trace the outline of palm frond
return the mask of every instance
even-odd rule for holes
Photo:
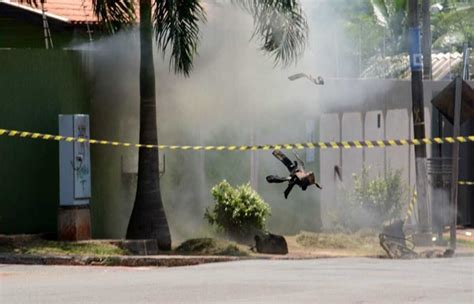
[[[161,0],[155,1],[154,12],[154,26],[157,44],[164,56],[169,46],[171,48],[170,61],[170,68],[173,67],[176,73],[181,73],[187,76],[193,67],[193,59],[195,54],[197,54],[197,48],[199,44],[199,22],[206,22],[206,17],[204,9],[201,5],[199,0]]]
[[[25,3],[29,5],[37,7],[39,2],[40,4],[41,2],[41,0],[19,0],[19,3]]]
[[[105,25],[107,30],[113,33],[125,26],[130,25],[134,23],[136,19],[136,10],[135,5],[137,5],[137,2],[133,0],[93,0],[93,4],[94,12],[100,22]]]
[[[408,0],[396,0],[393,2],[394,8],[394,9],[396,12],[403,11],[407,11],[408,9]]]
[[[298,0],[230,0],[235,4],[237,4],[252,15],[254,23],[254,31],[252,37],[258,40],[261,45],[261,49],[273,55],[275,60],[275,64],[281,63],[285,65],[296,61],[303,52],[306,47],[308,36],[308,25],[304,14]]]
[[[388,19],[389,19],[389,15],[387,5],[386,7],[385,1],[381,0],[371,0],[371,3],[377,23],[381,26],[385,28],[387,28],[389,24]]]

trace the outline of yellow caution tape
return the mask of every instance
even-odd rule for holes
[[[413,195],[410,201],[405,218],[405,222],[407,221],[412,214],[417,201],[417,192],[418,191],[414,190]],[[474,186],[474,181],[459,181],[458,183],[459,185],[470,186]]]
[[[45,134],[14,130],[0,129],[0,136],[5,136],[47,140],[58,141],[75,142],[104,145],[153,149],[183,150],[200,151],[244,151],[267,150],[271,150],[314,149],[318,148],[323,149],[348,149],[373,148],[430,144],[451,144],[455,142],[463,143],[470,142],[474,142],[474,135],[467,136],[436,138],[410,139],[383,140],[345,141],[337,142],[333,141],[329,142],[309,142],[305,143],[253,145],[249,146],[248,145],[210,146],[170,145],[137,144],[113,141],[92,139],[80,137],[69,137],[58,135]]]
[[[417,200],[417,192],[418,191],[414,190],[413,194],[408,207],[404,222],[407,222],[410,217],[412,214],[414,210]]]

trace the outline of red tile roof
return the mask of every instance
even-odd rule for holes
[[[47,14],[54,18],[56,16],[61,18],[59,19],[65,19],[69,22],[74,23],[94,23],[98,21],[96,16],[94,15],[93,8],[92,0],[45,0],[44,6]],[[24,6],[28,7],[29,5],[25,3],[18,4],[19,0],[13,0],[9,1],[12,3],[16,2],[20,7]],[[38,0],[38,7],[31,6],[33,9],[41,11],[40,1]]]

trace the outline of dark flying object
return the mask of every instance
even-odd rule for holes
[[[304,192],[308,186],[313,185],[313,184],[320,189],[323,189],[317,182],[315,178],[314,173],[310,171],[306,172],[304,169],[304,164],[295,152],[295,155],[298,161],[292,161],[284,154],[279,150],[275,150],[271,153],[286,166],[290,173],[290,175],[286,177],[281,177],[274,175],[270,175],[266,177],[267,182],[272,183],[281,183],[288,182],[288,186],[284,192],[285,199],[287,199],[289,194],[295,185],[298,185]]]

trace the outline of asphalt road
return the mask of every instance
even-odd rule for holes
[[[0,303],[474,303],[474,257],[463,258],[410,260],[388,260],[357,258],[329,259],[294,261],[260,260],[221,263],[175,268],[144,268],[57,266],[24,266],[0,265]]]

